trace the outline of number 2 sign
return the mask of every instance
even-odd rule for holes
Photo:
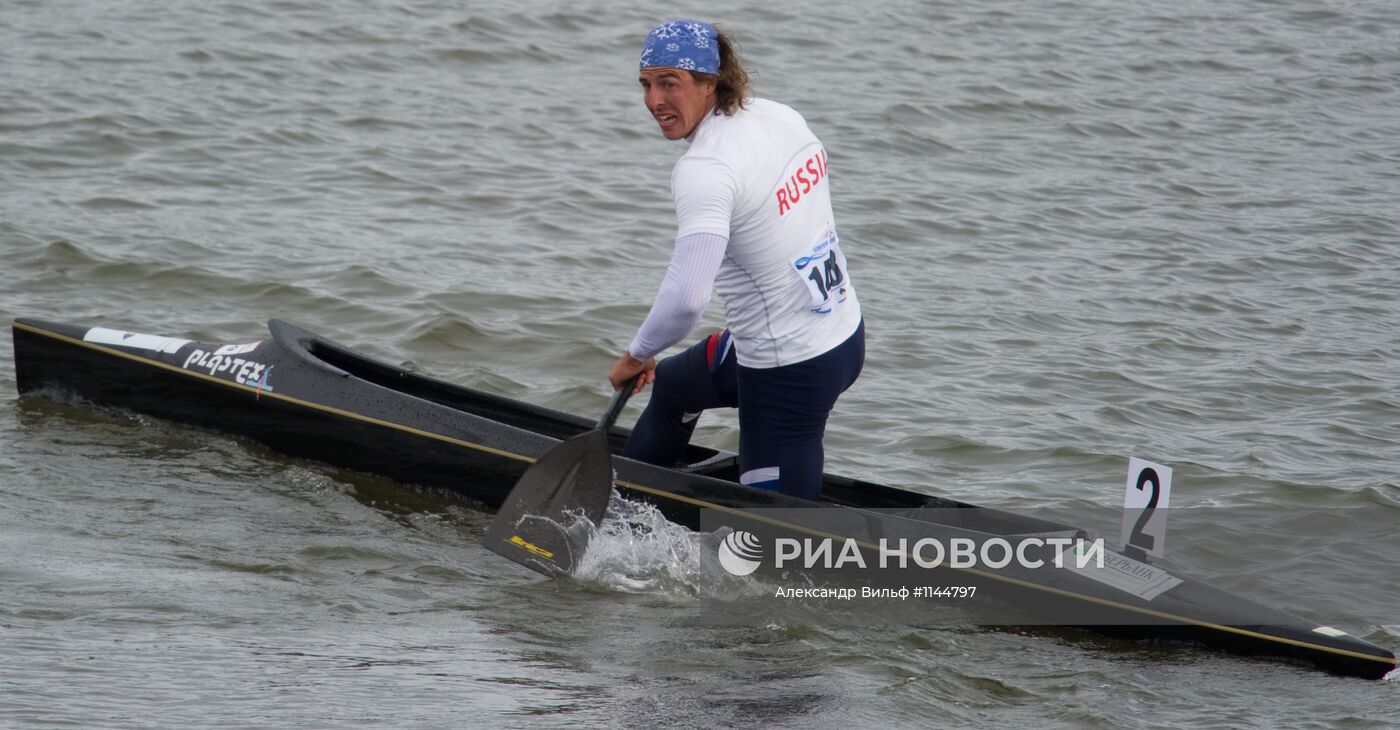
[[[1124,514],[1122,526],[1122,541],[1126,551],[1130,556],[1135,553],[1161,557],[1165,554],[1167,515],[1172,474],[1171,468],[1136,458],[1130,458],[1127,482],[1125,488]]]

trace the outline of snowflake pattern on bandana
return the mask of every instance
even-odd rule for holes
[[[651,67],[669,67],[718,75],[719,67],[719,56],[716,30],[710,24],[694,20],[677,20],[655,27],[648,36],[640,57],[640,67],[644,69]]]

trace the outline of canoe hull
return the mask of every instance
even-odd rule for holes
[[[247,343],[207,343],[21,319],[12,325],[20,393],[64,392],[96,404],[130,409],[157,417],[250,438],[280,452],[455,494],[496,509],[528,466],[555,445],[594,426],[587,419],[434,380],[371,359],[284,321],[272,320],[269,339]],[[1080,626],[1127,638],[1187,641],[1241,654],[1289,659],[1343,675],[1379,678],[1396,667],[1393,654],[1380,647],[1182,577],[1162,595],[1134,595],[1067,571],[1033,570],[1013,566],[1000,570],[881,571],[879,580],[888,585],[937,583],[976,586],[1012,606],[1034,606],[1043,623]],[[874,564],[880,539],[940,537],[1074,533],[1074,527],[828,474],[820,504],[739,486],[734,455],[694,446],[685,455],[686,468],[669,469],[616,458],[617,485],[625,497],[654,502],[668,518],[693,529],[719,526],[799,537],[834,536],[855,542]],[[628,431],[614,428],[607,436],[616,454]],[[850,577],[810,571],[816,581]]]

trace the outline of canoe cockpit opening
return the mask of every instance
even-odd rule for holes
[[[579,434],[594,427],[590,420],[515,401],[423,376],[369,358],[322,340],[311,338],[299,342],[304,352],[313,359],[352,376],[407,395],[523,429],[563,439]],[[954,506],[958,503],[858,481],[828,476],[823,485],[823,501],[851,506],[897,509]],[[738,483],[740,471],[737,456],[691,443],[682,455],[676,468],[682,471]],[[610,444],[614,453],[621,453],[630,431],[616,427],[610,434]],[[1018,524],[1015,531],[1025,531]]]
[[[501,397],[427,377],[371,359],[318,339],[307,339],[299,343],[312,358],[352,376],[399,393],[524,429],[562,439],[584,432],[593,426],[591,422],[542,408],[527,406]]]
[[[460,411],[467,412],[516,427],[562,439],[570,437],[591,429],[594,421],[540,407],[524,405],[516,401],[430,378],[368,358],[341,347],[312,337],[298,343],[311,358],[355,377],[395,391]],[[737,461],[731,456],[710,448],[692,445],[682,454],[681,465],[689,465],[689,470],[718,478],[738,479]],[[621,452],[630,430],[616,427],[610,436],[614,452]]]

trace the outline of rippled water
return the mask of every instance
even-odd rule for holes
[[[1394,594],[1400,501],[1396,270],[1400,270],[1400,11],[1389,2],[1187,2],[1161,6],[1081,0],[1023,6],[906,2],[833,8],[724,2],[699,12],[736,30],[760,93],[799,108],[829,149],[838,220],[869,322],[870,359],[861,381],[842,401],[826,439],[831,470],[1008,508],[1113,503],[1129,453],[1176,466],[1175,506],[1267,507],[1286,513],[1329,507],[1366,515],[1366,528],[1305,542],[1312,565],[1253,546],[1218,512],[1204,515],[1204,544],[1179,547],[1196,574],[1395,648],[1400,642]],[[589,578],[544,584],[477,547],[490,516],[392,484],[281,457],[221,435],[28,398],[0,409],[0,724],[17,727],[676,726],[1391,727],[1398,685],[1340,680],[1288,667],[1072,635],[952,630],[939,624],[877,629],[817,611],[744,626],[713,626],[714,604],[732,587],[694,572],[685,551],[707,549],[703,534],[615,535]],[[0,313],[243,342],[275,315],[438,377],[585,414],[603,409],[605,370],[646,312],[674,230],[666,183],[679,148],[656,135],[632,80],[637,48],[657,11],[602,3],[171,3],[10,0],[0,12]],[[701,423],[700,440],[733,449],[736,421],[720,414]],[[1,339],[0,392],[15,392],[10,342]]]

